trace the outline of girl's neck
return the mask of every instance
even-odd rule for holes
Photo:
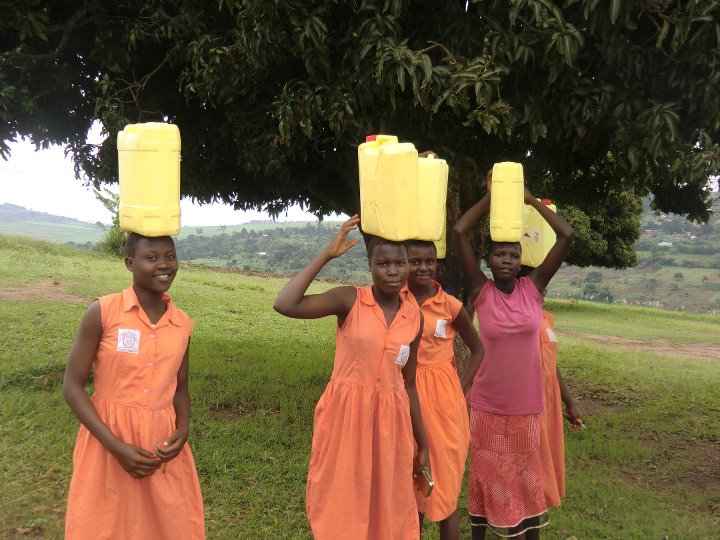
[[[516,280],[517,279],[513,278],[509,280],[499,280],[495,279],[494,282],[497,289],[506,294],[512,294],[516,285]]]
[[[409,283],[408,286],[411,292],[417,301],[418,305],[422,305],[426,300],[436,295],[438,289],[432,284],[422,285],[415,284],[413,283]]]
[[[167,309],[167,305],[163,299],[163,293],[158,293],[133,285],[134,291],[138,299],[140,305],[152,324],[157,323]]]

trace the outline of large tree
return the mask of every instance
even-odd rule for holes
[[[128,122],[166,120],[179,124],[183,140],[182,192],[203,201],[222,200],[243,208],[264,208],[277,213],[294,202],[320,214],[332,211],[355,212],[358,207],[356,147],[368,133],[392,133],[441,154],[451,163],[451,211],[457,212],[472,204],[484,189],[484,173],[495,161],[522,161],[532,191],[554,199],[578,232],[570,262],[622,267],[635,264],[633,245],[639,234],[640,198],[652,194],[655,208],[701,221],[708,219],[708,176],[718,173],[720,126],[720,12],[717,1],[623,0],[444,0],[272,0],[86,0],[0,0],[0,152],[7,156],[6,142],[25,135],[39,145],[64,144],[75,159],[78,172],[96,184],[117,181],[115,134]],[[86,133],[94,120],[100,120],[109,136],[99,148],[86,145]]]

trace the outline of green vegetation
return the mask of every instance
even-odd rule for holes
[[[545,538],[600,538],[623,539],[668,538],[701,539],[717,537],[720,530],[720,361],[697,357],[690,346],[712,347],[718,353],[720,317],[576,302],[552,301],[547,308],[555,314],[560,340],[559,362],[588,428],[567,433],[568,496],[561,508],[552,512]],[[334,320],[328,319],[302,321],[283,318],[271,310],[271,304],[284,279],[252,276],[183,266],[171,292],[176,303],[192,315],[196,323],[191,356],[192,444],[204,494],[208,539],[311,538],[304,514],[304,484],[311,437],[313,410],[331,372],[334,343]],[[85,307],[93,297],[127,287],[131,275],[112,256],[76,250],[56,244],[0,236],[0,435],[0,538],[62,538],[63,517],[77,422],[58,392],[64,365],[75,330]],[[639,349],[637,342],[621,338],[634,338],[651,348],[660,337],[672,346],[661,352]],[[464,492],[461,498],[464,538],[469,537]],[[425,539],[438,539],[436,526],[428,524]],[[330,285],[319,281],[311,290],[321,291]]]

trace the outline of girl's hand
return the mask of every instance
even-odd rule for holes
[[[488,196],[491,194],[491,190],[492,178],[493,170],[492,168],[487,172],[486,177],[486,186],[487,194]]]
[[[566,407],[565,411],[564,416],[570,423],[574,427],[572,428],[578,429],[584,426],[581,418],[579,413],[573,404],[572,406]]]
[[[360,239],[354,239],[347,242],[346,241],[348,234],[353,230],[355,230],[360,220],[357,214],[355,214],[346,221],[342,226],[339,232],[331,242],[325,249],[326,254],[331,260],[342,255],[358,243]]]
[[[179,454],[188,438],[188,433],[183,430],[176,430],[162,443],[158,443],[156,447],[156,453],[161,462],[167,462],[175,458]]]
[[[161,464],[156,455],[140,447],[122,442],[118,442],[117,446],[110,451],[114,457],[129,474],[135,478],[140,479],[154,474]]]
[[[524,189],[524,203],[528,205],[532,203],[530,202],[535,199],[527,187],[526,186]]]
[[[428,470],[428,472],[432,472],[431,471],[429,456],[429,451],[428,447],[423,449],[418,449],[418,451],[415,460],[416,469],[413,472],[416,477],[423,468]]]

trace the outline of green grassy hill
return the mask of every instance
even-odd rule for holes
[[[551,523],[542,538],[577,539],[718,538],[720,525],[720,317],[568,301],[549,301],[549,308],[555,315],[560,340],[559,363],[588,428],[566,433],[568,495],[560,509],[551,512]],[[193,413],[190,436],[204,496],[208,539],[312,538],[304,514],[304,492],[314,407],[333,369],[334,320],[290,320],[275,313],[270,305],[285,280],[183,266],[171,291],[175,302],[193,317],[197,325],[192,341],[190,379]],[[74,440],[79,425],[60,395],[61,376],[76,327],[88,303],[97,296],[127,287],[130,277],[120,260],[51,243],[0,236],[0,538],[61,539]],[[460,501],[464,538],[469,538],[465,492]],[[425,539],[438,539],[437,527],[428,523]],[[331,285],[318,281],[310,290],[322,291]]]

